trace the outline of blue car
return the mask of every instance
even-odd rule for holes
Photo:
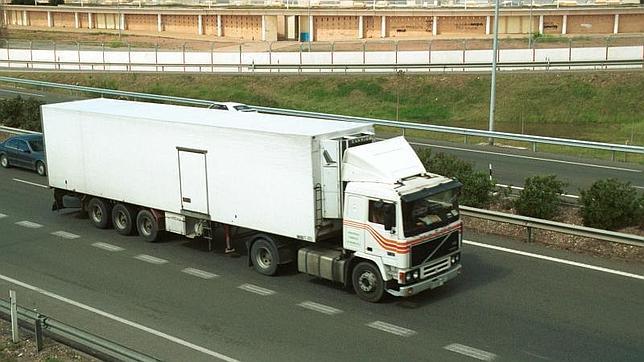
[[[31,135],[20,135],[11,137],[0,144],[0,165],[5,168],[13,166],[35,170],[39,175],[44,176],[47,174],[46,162],[42,135],[29,134]]]

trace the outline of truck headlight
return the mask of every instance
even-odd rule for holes
[[[413,279],[418,279],[419,277],[419,271],[417,270],[416,269],[413,273]]]

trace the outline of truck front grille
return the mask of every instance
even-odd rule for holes
[[[416,245],[411,248],[412,266],[417,266],[434,259],[439,258],[457,250],[458,250],[459,236],[459,231],[455,230],[451,234],[430,240],[422,244]]]
[[[450,268],[450,261],[448,257],[440,262],[422,267],[421,276],[422,279],[438,274]]]

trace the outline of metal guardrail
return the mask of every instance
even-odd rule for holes
[[[482,219],[523,226],[528,229],[528,240],[530,241],[532,237],[532,229],[537,229],[550,231],[583,237],[642,247],[644,246],[644,237],[640,236],[593,228],[540,219],[518,215],[502,213],[495,211],[474,208],[465,206],[460,206],[461,215]]]
[[[84,331],[43,315],[37,312],[20,307],[18,307],[18,318],[22,327],[26,328],[35,326],[36,321],[42,321],[43,333],[48,337],[99,358],[110,361],[131,361],[152,362],[161,360],[139,352],[138,352],[119,344],[106,339]],[[6,316],[10,316],[10,303],[0,298],[0,313]]]
[[[423,64],[415,63],[359,64],[266,64],[244,63],[237,64],[193,63],[157,63],[123,62],[54,61],[50,60],[14,60],[6,59],[0,61],[0,67],[11,69],[30,71],[46,71],[53,70],[57,71],[108,72],[162,72],[167,71],[209,73],[260,73],[289,70],[298,72],[309,71],[336,71],[353,72],[366,70],[384,72],[413,71],[417,72],[428,71],[488,71],[492,66],[491,62],[449,63],[431,63]],[[553,70],[586,68],[596,70],[608,69],[614,67],[620,67],[624,68],[644,65],[644,59],[628,59],[626,60],[600,60],[566,61],[505,62],[497,63],[497,69],[502,70]]]
[[[539,229],[607,241],[637,246],[644,246],[644,237],[635,235],[615,232],[606,230],[598,229],[552,221],[517,215],[482,209],[465,206],[460,206],[462,215],[494,221],[523,226],[528,229],[528,238],[531,239],[532,229]],[[24,133],[38,133],[35,132],[0,126],[0,132],[7,128],[12,131],[24,131]]]
[[[486,138],[505,139],[536,144],[541,143],[572,147],[586,148],[610,151],[617,152],[644,154],[644,147],[640,146],[614,144],[570,139],[509,133],[465,128],[443,126],[360,117],[275,108],[258,106],[251,106],[252,108],[264,113],[325,119],[340,121],[369,123],[382,126],[423,131],[445,133]],[[160,95],[73,85],[9,77],[0,77],[0,82],[25,85],[46,88],[64,89],[72,91],[91,93],[103,96],[107,95],[119,97],[127,97],[182,104],[205,106],[216,104],[219,102],[180,97]]]
[[[16,128],[11,127],[3,126],[0,125],[0,131],[11,134],[40,134],[40,132],[33,131]]]

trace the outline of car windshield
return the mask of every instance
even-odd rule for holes
[[[42,140],[33,140],[29,141],[30,148],[35,152],[42,152],[43,150],[43,144]]]
[[[236,105],[238,106],[234,106],[234,107],[237,111],[244,112],[253,112],[254,110],[250,107],[246,105]]]
[[[459,188],[454,188],[438,193],[420,198],[410,201],[403,201],[402,205],[404,236],[409,237],[417,235],[446,225],[458,219],[459,215],[457,197],[459,192]]]

